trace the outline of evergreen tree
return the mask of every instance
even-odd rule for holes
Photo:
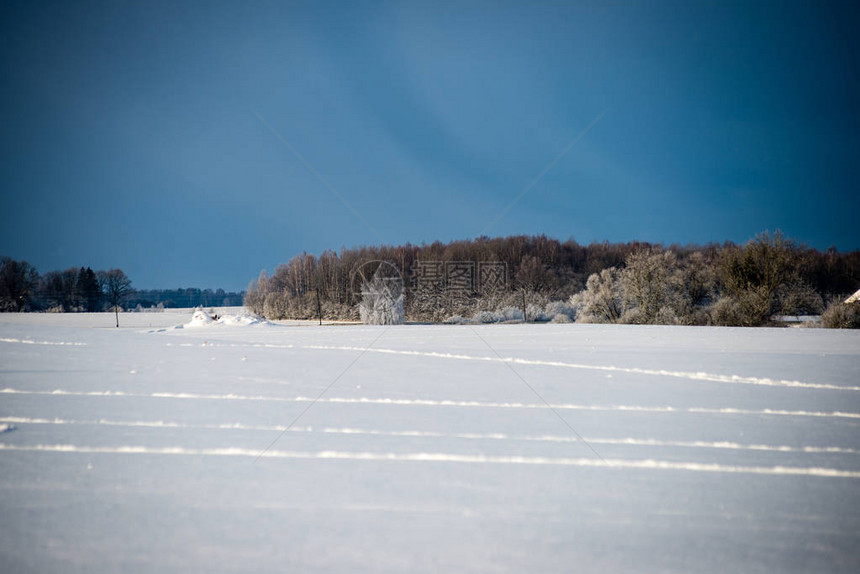
[[[78,277],[78,293],[84,307],[87,312],[96,312],[100,310],[102,301],[102,293],[95,273],[89,266],[85,269],[82,267],[79,272]]]

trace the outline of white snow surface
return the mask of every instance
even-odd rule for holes
[[[267,322],[230,308],[121,314],[118,330],[110,314],[0,314],[0,432],[0,454],[0,513],[5,521],[0,546],[0,572],[857,572],[860,568],[860,335],[857,331],[592,325],[373,326]]]

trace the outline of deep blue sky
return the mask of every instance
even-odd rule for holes
[[[139,288],[190,286],[241,289],[264,268],[270,269],[300,252],[376,243],[426,242],[487,235],[546,234],[560,239],[697,243],[746,240],[765,229],[782,229],[788,236],[817,248],[860,249],[860,56],[857,2],[393,2],[0,2],[0,254],[30,261],[42,272],[74,266],[122,267]],[[500,220],[496,218],[597,118],[601,118]]]

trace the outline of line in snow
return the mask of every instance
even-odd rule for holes
[[[366,351],[374,353],[486,362],[505,362],[515,364],[533,366],[544,366],[575,369],[670,377],[698,381],[778,387],[823,390],[860,391],[860,385],[839,385],[736,375],[727,375],[703,372],[676,371],[607,365],[596,365],[507,357],[479,356],[451,353],[444,353],[428,351],[402,350],[383,348],[373,348]],[[205,346],[255,348],[354,351],[361,352],[364,348],[352,346],[273,344],[258,343],[221,345],[206,342]],[[185,342],[179,346],[195,346]]]
[[[733,442],[725,441],[712,442],[708,441],[665,441],[654,439],[620,438],[586,438],[590,442],[599,444],[616,445],[695,448],[703,448],[737,450],[809,453],[860,454],[860,450],[848,448],[827,446],[823,447],[807,446],[794,447],[781,445],[742,444]]]
[[[414,430],[387,431],[372,429],[294,427],[288,430],[297,433],[312,433],[415,438],[430,438],[566,443],[580,442],[577,438],[570,436],[546,435],[511,435],[503,433],[448,433]],[[827,446],[799,446],[744,444],[726,441],[669,441],[656,439],[624,438],[600,438],[586,437],[587,442],[599,444],[656,447],[707,448],[716,449],[806,453],[860,454],[860,450],[850,448]],[[196,429],[217,430],[282,431],[287,430],[286,425],[251,425],[240,423],[202,424],[192,424],[170,421],[116,421],[104,419],[92,420],[51,419],[24,417],[0,417],[0,423],[20,424],[89,425],[100,426]]]
[[[652,459],[642,460],[578,458],[560,458],[513,456],[497,456],[447,453],[411,453],[323,451],[311,452],[269,450],[261,455],[257,449],[228,448],[147,447],[143,446],[94,447],[65,444],[24,446],[0,443],[0,451],[31,451],[94,454],[126,454],[249,457],[253,458],[347,460],[383,462],[420,462],[525,465],[542,465],[584,467],[598,467],[614,469],[677,470],[697,472],[812,476],[834,478],[860,478],[860,472],[818,467],[788,467],[784,466],[764,467],[739,466],[708,463],[665,461]]]
[[[612,372],[670,377],[702,381],[725,383],[794,388],[804,388],[822,390],[839,390],[860,391],[860,386],[842,386],[838,385],[742,376],[738,375],[725,375],[702,372],[673,371],[658,369],[648,369],[633,367],[623,367],[608,365],[594,365],[507,357],[477,356],[459,354],[378,348],[367,350],[374,353],[431,357],[436,358],[490,362],[504,362],[521,365],[554,367]],[[302,349],[360,351],[360,347],[344,346],[308,345]]]
[[[0,393],[9,394],[59,396],[86,396],[111,397],[186,399],[193,400],[229,400],[292,403],[312,402],[348,404],[447,407],[525,409],[557,409],[600,412],[611,411],[653,413],[673,413],[786,416],[826,417],[860,419],[860,413],[836,411],[832,412],[768,409],[745,409],[729,407],[721,408],[626,405],[584,405],[564,403],[547,405],[542,403],[506,403],[471,401],[421,399],[370,398],[326,397],[318,399],[307,397],[283,397],[255,396],[232,394],[205,394],[158,392],[148,394],[119,391],[70,391],[58,389],[51,391],[33,391],[8,388],[3,388]]]
[[[4,338],[0,338],[0,342],[14,343],[36,345],[59,346],[87,346],[87,343],[79,342],[48,341],[41,341],[26,339]]]

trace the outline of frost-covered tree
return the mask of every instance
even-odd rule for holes
[[[674,293],[669,280],[676,266],[676,260],[673,253],[648,250],[635,252],[628,256],[625,267],[621,273],[621,283],[625,305],[624,322],[647,324],[654,323],[664,307],[668,307]]]
[[[845,302],[835,298],[827,307],[821,315],[821,321],[823,326],[827,328],[847,328],[860,329],[860,301],[850,302]]]
[[[798,249],[792,241],[786,238],[778,231],[772,235],[767,232],[761,234],[741,248],[728,248],[723,251],[719,267],[720,277],[726,296],[732,299],[734,305],[740,312],[736,315],[739,325],[746,326],[760,325],[766,322],[770,316],[780,310],[780,302],[790,290],[803,286],[798,271]]]
[[[262,306],[262,311],[258,314],[268,319],[278,320],[287,318],[289,315],[289,301],[278,293],[271,292],[266,294]]]
[[[527,305],[525,317],[527,317],[529,321],[536,322],[545,322],[551,320],[544,311],[544,307],[535,303],[528,303]]]
[[[545,283],[545,271],[540,261],[537,257],[526,255],[521,260],[515,275],[515,284],[518,289],[524,290],[530,292],[539,292]]]
[[[733,300],[732,305],[721,304],[721,310],[739,310],[737,317],[753,317],[753,322],[745,318],[743,324],[755,324],[756,318],[811,311],[821,306],[810,286],[822,297],[855,291],[860,285],[860,250],[841,254],[833,248],[824,253],[802,247],[792,247],[790,265],[781,264],[779,255],[789,243],[780,236],[768,236],[751,246],[737,246],[731,243],[669,248],[640,242],[622,244],[596,243],[581,246],[572,240],[562,243],[543,236],[519,236],[444,243],[367,246],[326,252],[317,257],[304,253],[275,268],[271,278],[251,283],[245,304],[261,313],[271,292],[280,302],[270,301],[269,308],[286,311],[288,319],[317,317],[321,306],[324,317],[350,319],[359,317],[360,287],[370,279],[363,275],[356,281],[356,270],[368,262],[387,261],[397,269],[406,287],[407,315],[414,320],[440,321],[452,315],[471,316],[482,311],[494,312],[511,305],[527,309],[529,303],[541,306],[552,300],[564,300],[587,287],[586,280],[591,275],[614,266],[624,285],[616,286],[623,296],[617,306],[625,315],[618,319],[593,315],[589,320],[705,324],[714,319],[710,311],[721,297]],[[660,280],[634,273],[638,266],[627,261],[633,253],[663,254],[668,251],[676,258],[674,267],[655,269]],[[470,261],[475,270],[471,287],[451,289],[446,265]],[[420,263],[440,265],[432,278]],[[493,269],[490,264],[503,266],[504,272],[497,276],[481,269]],[[779,279],[785,269],[792,271],[787,280]]]
[[[701,252],[694,252],[681,260],[669,280],[672,286],[674,294],[671,304],[680,324],[707,324],[708,320],[707,308],[714,300],[716,296],[716,274],[712,263],[707,261]]]
[[[359,304],[359,312],[361,320],[364,324],[375,325],[393,325],[403,323],[405,314],[404,309],[404,296],[402,283],[395,279],[383,277],[376,273],[372,279],[363,285],[361,291],[362,298]]]
[[[613,267],[591,275],[587,281],[585,290],[571,297],[570,302],[577,311],[577,322],[618,323],[623,313],[623,296],[619,271]]]
[[[564,322],[572,322],[576,317],[576,309],[568,303],[561,301],[551,301],[546,305],[544,313],[547,319],[551,321],[559,316],[563,316],[569,320]],[[563,320],[559,320],[560,323]]]
[[[265,269],[260,272],[257,281],[252,280],[246,290],[243,302],[244,306],[256,315],[265,316],[270,319],[277,319],[282,317],[269,317],[265,315],[265,305],[267,296],[270,291],[270,280]]]

